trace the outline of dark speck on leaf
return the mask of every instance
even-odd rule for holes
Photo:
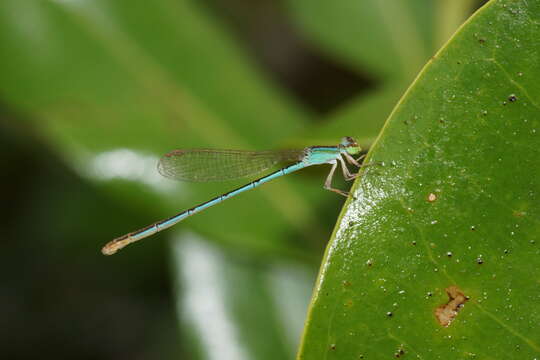
[[[371,267],[373,265],[373,261],[372,259],[368,259],[366,263],[367,266]]]
[[[510,96],[509,94],[508,101],[513,102],[517,101],[517,98],[515,94],[511,94]]]
[[[481,258],[477,258],[476,262],[480,265],[484,263],[483,259]]]
[[[392,317],[393,315],[393,313],[392,312],[388,312],[386,313],[387,317]]]

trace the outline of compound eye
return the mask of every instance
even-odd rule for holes
[[[349,146],[353,140],[351,137],[343,137],[340,144],[346,147],[347,146]]]
[[[341,145],[345,147],[352,146],[358,146],[356,141],[354,138],[350,137],[343,137],[341,140]]]

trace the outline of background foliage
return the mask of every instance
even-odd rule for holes
[[[213,147],[259,149],[336,143],[342,135],[356,136],[365,147],[372,144],[389,112],[423,65],[480,3],[466,0],[356,1],[200,1],[183,0],[133,1],[3,0],[0,4],[0,51],[1,141],[5,166],[1,176],[4,199],[2,257],[4,293],[1,298],[7,326],[2,328],[6,356],[21,358],[49,357],[108,358],[292,358],[296,352],[314,277],[343,200],[320,189],[327,169],[311,169],[268,185],[189,220],[177,228],[110,258],[103,258],[98,249],[106,241],[241,184],[176,184],[158,178],[154,166],[159,155],[177,147]],[[435,300],[445,299],[442,290]]]

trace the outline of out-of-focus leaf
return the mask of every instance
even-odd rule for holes
[[[354,198],[347,203],[328,248],[315,291],[299,355],[299,359],[386,359],[394,357],[430,359],[532,359],[540,355],[540,247],[540,86],[538,80],[540,76],[540,0],[494,0],[480,10],[430,62],[396,108],[368,157],[368,162],[384,161],[385,166],[371,166],[353,188]],[[448,320],[439,315],[442,310],[447,311]]]
[[[456,0],[452,1],[442,0],[437,0],[435,3],[433,20],[434,26],[433,30],[435,34],[432,45],[436,50],[447,41],[461,24],[465,21],[467,17],[473,9],[473,6],[478,5],[478,1],[470,0]]]
[[[120,1],[115,2],[101,1],[34,1],[22,2],[9,0],[2,3],[2,52],[11,56],[3,60],[2,95],[14,104],[32,106],[33,111],[50,115],[46,126],[66,127],[72,123],[69,134],[90,148],[122,145],[151,150],[157,149],[155,138],[161,138],[160,146],[199,145],[202,140],[220,146],[242,143],[247,146],[275,144],[275,140],[299,128],[304,120],[301,111],[270,87],[253,69],[240,50],[203,11],[190,1],[159,0],[151,6],[142,2]],[[13,14],[28,13],[28,21],[16,20]],[[246,141],[236,133],[252,135],[253,139]]]
[[[466,17],[474,4],[473,0],[440,1],[424,0],[413,0],[405,2],[390,2],[383,0],[367,0],[363,1],[347,0],[337,2],[300,0],[288,2],[291,16],[308,39],[326,51],[329,55],[347,63],[354,69],[365,71],[366,66],[387,81],[408,81],[443,42],[450,36]]]
[[[353,68],[364,72],[366,66],[379,77],[390,78],[394,81],[398,78],[412,76],[431,54],[432,18],[433,1],[425,0],[417,0],[405,2],[390,2],[382,0],[369,0],[363,1],[347,0],[338,2],[301,0],[288,2],[293,18],[308,37],[330,55],[348,63]]]
[[[375,91],[369,94],[362,96],[343,106],[326,118],[322,120],[320,125],[310,128],[304,136],[305,138],[309,138],[312,143],[321,144],[328,143],[330,134],[341,134],[354,137],[365,150],[370,147],[380,131],[384,119],[388,117],[392,108],[399,99],[404,90],[402,87],[394,86],[389,87]]]
[[[212,245],[200,237],[192,233],[183,233],[173,243],[173,252],[175,263],[174,271],[177,275],[178,303],[179,321],[190,329],[190,336],[189,348],[201,359],[237,360],[250,359],[285,359],[294,357],[307,305],[310,289],[308,285],[312,279],[310,272],[304,265],[276,263],[270,259],[264,263],[245,259],[240,255]]]
[[[362,72],[370,69],[369,75],[381,82],[369,93],[360,95],[328,116],[314,128],[310,128],[304,133],[304,137],[317,139],[323,142],[328,141],[328,135],[339,133],[353,135],[361,139],[362,145],[369,146],[375,140],[392,108],[420,68],[449,37],[466,18],[476,1],[470,0],[449,1],[415,0],[403,2],[396,2],[381,0],[368,0],[362,1],[348,0],[335,2],[321,1],[295,1],[288,1],[292,18],[311,43],[330,56],[352,68]]]

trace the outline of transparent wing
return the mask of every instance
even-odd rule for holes
[[[300,161],[304,156],[304,150],[262,151],[223,150],[207,149],[179,149],[166,154],[160,159],[158,166],[158,171],[165,177],[184,181],[199,182],[220,181],[234,179],[256,174],[268,169],[280,162],[287,162]]]

